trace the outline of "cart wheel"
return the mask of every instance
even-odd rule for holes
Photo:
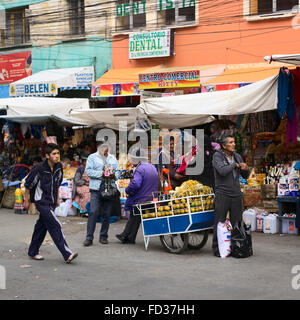
[[[160,240],[165,249],[169,252],[174,253],[180,253],[184,251],[187,248],[189,235],[186,233],[182,233],[184,234],[172,234],[164,235],[160,236]]]
[[[208,239],[209,234],[209,230],[203,230],[205,231],[201,231],[191,232],[189,233],[188,242],[188,248],[191,249],[195,249],[200,250],[206,243]]]

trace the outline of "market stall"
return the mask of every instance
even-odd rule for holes
[[[172,97],[154,98],[145,99],[138,107],[151,121],[159,123],[161,127],[165,127],[170,129],[188,127],[192,125],[208,122],[211,115],[217,116],[219,121],[228,120],[235,124],[233,130],[236,137],[237,151],[241,153],[248,164],[253,169],[252,174],[248,180],[241,180],[241,185],[245,195],[244,204],[246,209],[254,206],[258,207],[257,213],[273,213],[286,214],[281,209],[280,201],[277,197],[284,186],[290,191],[285,192],[290,201],[296,193],[299,198],[299,174],[293,171],[293,161],[299,160],[300,148],[299,137],[299,122],[297,116],[299,108],[297,102],[295,108],[295,117],[288,119],[278,112],[278,106],[281,102],[279,82],[281,79],[280,70],[279,74],[261,81],[231,90],[211,92]],[[297,80],[295,76],[294,85],[298,86]],[[296,211],[295,207],[289,210]],[[292,183],[287,183],[288,178]],[[293,222],[295,228],[295,216]],[[193,118],[192,123],[189,121]],[[293,136],[291,137],[291,129]]]

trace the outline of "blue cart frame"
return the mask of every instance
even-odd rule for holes
[[[187,196],[182,198],[172,199],[172,203],[171,207],[172,215],[160,217],[158,215],[158,208],[161,203],[165,203],[166,200],[148,203],[145,203],[136,205],[140,213],[144,238],[145,248],[147,250],[150,242],[150,238],[154,236],[159,236],[183,234],[212,229],[214,224],[214,210],[204,210],[204,198],[209,196],[214,197],[214,194],[207,194],[205,195]],[[188,212],[183,214],[174,215],[173,203],[176,199],[180,201],[184,198],[187,204]],[[144,219],[143,216],[143,207],[151,205],[152,204],[155,209],[155,217]],[[192,212],[192,208],[191,205],[194,198],[201,198],[201,202],[203,210],[202,211]]]

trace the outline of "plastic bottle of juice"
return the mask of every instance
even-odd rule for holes
[[[23,198],[22,191],[19,185],[18,187],[15,191],[15,203],[20,204],[24,203],[23,202]]]

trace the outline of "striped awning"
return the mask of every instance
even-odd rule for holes
[[[72,87],[69,86],[65,87],[60,87],[61,92],[62,91],[71,90],[90,90],[91,88],[91,86],[74,86]]]

